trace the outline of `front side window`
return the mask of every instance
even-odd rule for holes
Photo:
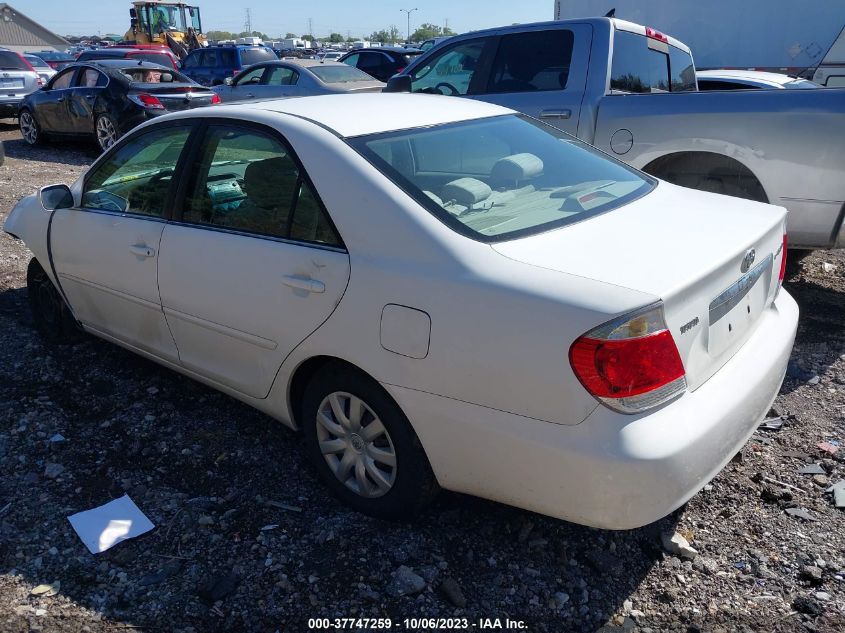
[[[480,241],[500,241],[557,228],[619,207],[651,190],[654,182],[630,167],[605,156],[589,146],[555,128],[530,118],[515,114],[360,137],[349,140],[350,144],[384,174],[447,225],[462,234]]]
[[[71,68],[57,74],[50,85],[50,89],[56,90],[69,88],[76,68]]]
[[[479,39],[466,42],[450,48],[435,56],[411,74],[412,92],[418,92],[451,95],[464,95],[468,93],[470,84],[483,50],[485,42]]]
[[[260,67],[254,68],[246,72],[239,74],[235,82],[236,85],[259,84],[266,68],[262,66]]]
[[[185,205],[183,219],[187,223],[212,226],[250,233],[332,245],[340,243],[327,215],[287,146],[276,137],[251,129],[225,125],[210,125]]]
[[[85,181],[81,208],[138,214],[163,218],[172,177],[178,161],[192,128],[188,126],[167,126],[148,131],[119,146],[94,168]]]
[[[487,92],[496,93],[561,90],[566,87],[573,48],[574,36],[572,31],[559,29],[519,33],[502,36],[488,83]]]

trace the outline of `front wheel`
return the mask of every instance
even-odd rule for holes
[[[95,127],[97,142],[102,151],[106,151],[116,142],[119,137],[115,120],[109,114],[102,114],[97,117]]]
[[[79,341],[82,337],[82,333],[73,316],[51,280],[37,260],[33,258],[30,262],[27,271],[27,291],[30,308],[36,328],[43,338],[52,343],[73,343]]]
[[[380,518],[391,519],[408,519],[416,515],[435,495],[438,489],[433,473],[421,444],[402,411],[380,385],[362,373],[344,365],[332,364],[327,366],[311,380],[305,391],[302,405],[302,423],[308,454],[323,480],[336,497],[357,511]]]

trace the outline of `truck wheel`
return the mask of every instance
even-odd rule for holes
[[[29,263],[27,271],[27,289],[28,299],[35,327],[44,339],[51,343],[60,344],[75,343],[82,339],[83,333],[76,322],[72,314],[49,277],[37,260],[33,258]]]
[[[427,458],[420,442],[400,408],[379,384],[361,372],[344,364],[332,363],[320,370],[307,385],[303,396],[301,421],[308,455],[326,485],[338,499],[359,512],[384,519],[408,519],[416,515],[436,494],[438,487]]]

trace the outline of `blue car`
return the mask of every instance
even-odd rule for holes
[[[260,45],[229,45],[227,46],[212,46],[195,50],[189,53],[181,63],[181,69],[184,74],[201,85],[208,86],[222,85],[227,78],[231,78],[239,73],[243,68],[261,62],[278,60],[277,56],[271,48]]]

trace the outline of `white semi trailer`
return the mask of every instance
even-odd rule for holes
[[[604,16],[613,10],[617,18],[650,26],[660,31],[671,34],[691,47],[697,69],[732,68],[768,70],[806,77],[828,86],[845,86],[845,0],[817,0],[807,1],[785,0],[662,0],[554,0],[554,20]]]

